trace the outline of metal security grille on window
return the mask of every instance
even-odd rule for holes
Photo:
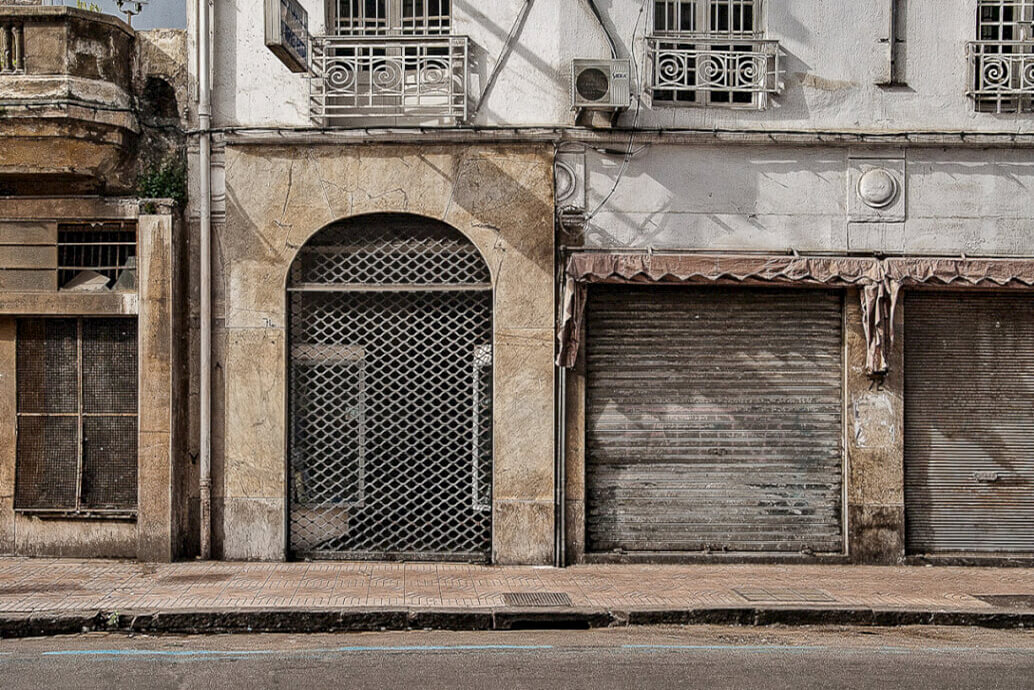
[[[401,117],[424,121],[465,119],[467,110],[466,94],[468,38],[451,35],[451,8],[449,0],[337,0],[328,23],[334,35],[313,38],[310,89],[310,116],[320,126],[333,126],[350,118]]]
[[[977,110],[997,113],[1034,111],[1034,0],[979,0],[977,13],[977,40],[966,44],[970,75],[969,95],[974,99]]]
[[[778,41],[764,40],[760,25],[761,0],[660,0],[654,4],[654,33],[646,39],[653,76],[649,90],[655,102],[688,105],[715,105],[760,109],[766,107],[769,94],[778,91],[779,64]]]
[[[108,279],[107,287],[116,287],[129,281],[129,288],[135,288],[137,238],[136,225],[134,221],[107,221],[107,222],[58,224],[58,286],[64,287],[100,276]]]
[[[289,377],[290,545],[293,555],[305,557],[487,559],[491,543],[492,412],[491,363],[492,307],[489,270],[476,248],[456,231],[437,222],[410,222],[404,217],[387,215],[327,228],[301,249],[289,273],[290,367]]]
[[[74,514],[126,514],[135,511],[137,503],[137,322],[132,318],[44,319],[18,320],[16,354],[17,394],[17,423],[15,508],[20,511],[55,512]]]

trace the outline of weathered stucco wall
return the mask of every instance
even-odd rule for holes
[[[374,212],[405,212],[442,220],[462,231],[482,251],[492,271],[494,290],[494,563],[548,563],[552,561],[554,517],[553,345],[554,293],[551,146],[477,148],[380,146],[228,146],[226,152],[227,213],[225,227],[216,229],[215,270],[214,450],[213,455],[215,548],[224,558],[277,560],[285,558],[286,440],[285,284],[287,270],[297,251],[315,232],[338,219]]]
[[[975,113],[966,95],[967,79],[966,42],[976,39],[976,0],[907,3],[904,73],[907,87],[887,88],[876,85],[887,70],[886,46],[889,0],[781,2],[772,0],[766,3],[767,37],[780,41],[783,89],[766,112],[715,108],[690,108],[645,104],[637,119],[643,127],[746,127],[766,129],[941,130],[1034,131],[1034,124],[1026,117]],[[610,58],[608,41],[585,3],[568,0],[536,0],[531,9],[495,85],[472,124],[574,124],[570,108],[569,68],[572,58]],[[304,75],[290,73],[264,45],[262,0],[243,0],[232,3],[216,3],[215,120],[219,124],[306,126],[308,86]],[[524,4],[522,0],[498,0],[489,3],[458,0],[453,3],[454,34],[471,36],[470,103],[479,101]],[[650,73],[642,36],[651,29],[652,2],[598,2],[624,57],[634,52],[641,80]],[[324,1],[303,0],[313,34],[324,34]],[[190,0],[188,17],[193,23],[197,0]]]
[[[865,372],[866,349],[858,291],[849,290],[846,299],[845,321],[846,331],[846,394],[845,399],[847,467],[846,480],[848,553],[854,563],[891,564],[900,562],[905,557],[904,506],[904,420],[903,325],[904,309],[899,306],[895,315],[896,339],[890,353],[890,373],[881,380],[872,380]]]
[[[185,525],[182,483],[177,482],[191,462],[185,451],[185,370],[181,365],[184,303],[179,279],[183,236],[177,216],[161,202],[151,202],[157,213],[140,214],[138,201],[92,198],[44,199],[46,198],[0,200],[0,265],[25,233],[4,232],[4,228],[26,228],[26,218],[41,226],[60,221],[136,219],[138,239],[138,293],[80,293],[45,290],[0,293],[0,553],[94,557],[134,557],[150,561],[167,561],[186,553],[184,531],[193,528]],[[39,517],[14,512],[17,423],[16,376],[16,319],[20,316],[68,316],[137,315],[139,339],[138,511],[136,520],[116,519]]]
[[[893,254],[996,256],[1034,256],[1034,237],[1029,230],[1034,211],[1034,159],[1024,150],[997,149],[983,150],[930,148],[882,149],[768,146],[688,146],[652,145],[633,156],[616,189],[613,184],[622,167],[623,151],[613,156],[593,149],[586,150],[587,209],[592,212],[614,188],[613,194],[585,230],[585,245],[604,248],[649,247],[783,252],[792,249],[802,252],[873,252]],[[858,202],[857,177],[851,172],[870,161],[900,173],[900,215],[891,222],[856,222]]]

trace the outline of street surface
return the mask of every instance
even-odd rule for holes
[[[0,687],[5,689],[188,688],[248,689],[281,688],[566,688],[1034,688],[1034,631],[999,631],[964,627],[849,628],[845,627],[747,628],[698,626],[601,629],[590,631],[455,632],[401,632],[305,635],[131,636],[104,633],[36,639],[0,640]]]

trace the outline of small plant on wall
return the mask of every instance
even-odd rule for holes
[[[145,168],[138,177],[137,191],[140,197],[152,199],[171,199],[181,206],[185,203],[187,191],[187,166],[183,156],[172,154]]]

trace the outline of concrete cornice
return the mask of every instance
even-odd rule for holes
[[[341,129],[225,127],[212,130],[228,144],[235,146],[257,145],[270,146],[313,145],[426,144],[488,144],[495,143],[560,144],[568,142],[590,145],[627,145],[634,134],[634,144],[727,144],[750,145],[935,147],[1008,148],[1034,148],[1034,132],[907,131],[728,130],[724,129],[602,130],[567,127],[464,128],[379,128]]]
[[[66,6],[40,6],[36,5],[24,6],[6,6],[0,6],[0,18],[18,18],[24,22],[36,20],[43,21],[58,18],[67,18],[105,24],[121,30],[131,37],[135,35],[135,30],[120,18],[108,14]]]

